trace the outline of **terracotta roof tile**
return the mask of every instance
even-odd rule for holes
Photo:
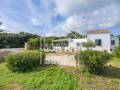
[[[111,33],[111,31],[109,30],[91,30],[93,31],[88,31],[87,34],[100,34],[107,33]]]

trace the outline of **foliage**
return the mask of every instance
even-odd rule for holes
[[[42,66],[35,71],[28,73],[30,72],[23,73],[19,73],[11,72],[10,70],[6,68],[5,64],[1,64],[0,67],[0,90],[9,90],[10,87],[10,90],[13,90],[17,88],[13,87],[13,88],[10,86],[18,84],[17,85],[18,87],[22,87],[21,88],[20,90],[82,90],[78,88],[77,81],[76,83],[73,77],[72,79],[72,76],[65,73],[64,73],[63,69],[60,68],[55,66]]]
[[[119,47],[118,47],[114,50],[113,51],[113,55],[118,58],[120,58],[120,44]]]
[[[7,33],[1,32],[0,35],[0,48],[5,48],[9,46],[9,48],[15,48],[24,47],[24,43],[28,41],[29,39],[35,37],[39,37],[36,35],[27,33],[21,32],[18,34],[11,33]]]
[[[37,51],[25,51],[20,53],[14,54],[12,54],[8,56],[5,58],[7,63],[7,67],[13,71],[23,71],[24,72],[29,71],[35,68],[36,67],[37,67],[43,64],[44,62],[45,55],[42,51],[42,53]]]
[[[11,52],[5,51],[4,52],[0,52],[0,63],[4,62],[5,61],[5,57]]]
[[[72,32],[68,33],[66,37],[69,38],[73,38],[71,39],[75,38],[73,39],[79,38],[83,38],[85,36],[78,34],[80,33],[78,33],[74,31],[70,31]]]
[[[101,72],[104,67],[104,66],[110,59],[110,54],[109,54],[105,52],[94,51],[90,50],[85,50],[87,51],[82,51],[74,57],[76,58],[76,59],[82,67],[84,69],[82,70],[87,70],[91,73],[96,73],[97,74]]]
[[[88,49],[93,48],[91,47],[95,47],[95,43],[91,41],[86,42],[82,43],[82,46]]]
[[[120,43],[120,35],[118,35],[119,41]]]
[[[59,38],[55,37],[41,37],[39,38],[33,38],[29,39],[28,43],[27,41],[28,46],[28,50],[30,50],[33,49],[31,50],[36,49],[52,49],[52,41]],[[61,38],[62,38],[62,37],[61,36]]]
[[[44,42],[45,46],[44,48],[48,48],[51,49],[52,47],[52,41],[56,39],[56,37],[45,37],[47,38],[43,38],[45,39],[45,44]]]
[[[40,47],[40,38],[33,38],[29,39],[28,43],[27,41],[28,48],[26,49],[30,50],[39,49]]]

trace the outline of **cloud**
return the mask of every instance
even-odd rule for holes
[[[120,4],[120,0],[18,0],[1,0],[0,7],[0,15],[3,19],[3,21],[8,30],[15,32],[24,31],[40,34],[43,35],[64,35],[71,31],[76,31],[82,33],[83,33],[88,30],[93,29],[99,29],[104,28],[108,29],[112,27],[114,27],[120,23],[120,18],[119,20],[120,14],[120,9],[119,11]]]
[[[60,25],[59,25],[53,29],[51,30],[53,31],[49,33],[51,34],[47,33],[47,35],[52,35],[53,32],[53,35],[55,35],[54,31],[55,32],[61,32],[59,31],[63,32],[63,33],[67,32],[67,33],[71,31],[76,31],[80,33],[84,33],[89,30],[96,29],[106,29],[114,26],[118,23],[120,22],[120,19],[118,19],[119,17],[120,11],[117,9],[118,7],[114,5],[110,5],[112,6],[109,6],[99,10],[96,10],[92,12],[83,13],[79,14],[75,14],[72,16],[68,17],[66,21]],[[63,35],[62,33],[60,34]]]
[[[50,11],[46,11],[45,8],[47,8],[45,4],[45,3],[41,2],[45,0],[43,0],[35,3],[35,1],[31,0],[19,0],[21,1],[15,0],[1,0],[0,7],[1,8],[0,13],[0,17],[2,17],[2,21],[6,27],[6,28],[3,29],[9,29],[9,31],[14,32],[18,32],[22,31],[34,33],[38,34],[42,32],[41,31],[44,25],[45,26],[50,25],[51,22],[52,12],[50,14]]]
[[[118,0],[56,0],[55,4],[56,6],[56,11],[61,14],[64,15],[71,15],[75,13],[77,14],[83,12],[87,12],[92,11],[103,8],[112,4],[114,4],[119,5],[120,3],[120,1]]]

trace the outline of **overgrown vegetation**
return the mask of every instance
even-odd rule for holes
[[[113,55],[118,58],[120,58],[120,44],[119,47],[118,47],[113,51]]]
[[[11,52],[5,51],[4,52],[0,52],[0,63],[3,63],[5,61],[5,57]]]
[[[8,69],[6,67],[4,64],[1,64],[0,67],[0,90],[81,90],[76,81],[72,76],[73,75],[69,75],[64,72],[64,70],[56,66],[43,66],[39,68],[35,71],[31,72],[21,73],[12,72]],[[20,89],[15,89],[18,88],[19,88],[20,86]],[[17,83],[17,87],[16,85]]]
[[[5,64],[0,64],[0,90],[120,90],[120,68],[118,68],[119,65],[120,67],[120,63],[119,63],[115,61],[111,61],[110,64],[116,66],[116,68],[114,67],[109,67],[104,74],[99,76],[100,75],[95,75],[84,73],[82,73],[77,70],[73,67],[61,67],[63,68],[56,66],[42,66],[36,70],[31,72],[21,73],[12,72],[7,68]],[[112,63],[115,62],[116,62],[116,63]],[[117,66],[115,65],[117,64]]]
[[[110,59],[110,54],[109,54],[105,52],[94,51],[90,50],[85,50],[87,51],[82,51],[75,56],[75,57],[77,61],[81,67],[81,69],[82,67],[85,72],[87,69],[88,72],[97,74],[101,73],[101,72],[103,69],[105,65]]]
[[[27,49],[29,50],[33,50],[41,48],[40,47],[40,43],[43,43],[43,41],[40,41],[40,38],[33,38],[29,39],[29,41],[27,43]]]
[[[89,40],[90,41],[82,43],[82,46],[88,49],[86,50],[90,50],[89,49],[96,46],[95,43]]]
[[[23,52],[15,54],[8,55],[6,58],[7,66],[10,70],[15,71],[20,71],[24,72],[32,70],[37,67],[44,64],[44,62],[45,54],[43,52],[35,51],[26,51],[24,52]]]

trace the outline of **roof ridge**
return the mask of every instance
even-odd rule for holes
[[[92,31],[88,31],[87,34],[100,34],[107,33],[111,33],[111,31],[109,30],[90,30]]]

